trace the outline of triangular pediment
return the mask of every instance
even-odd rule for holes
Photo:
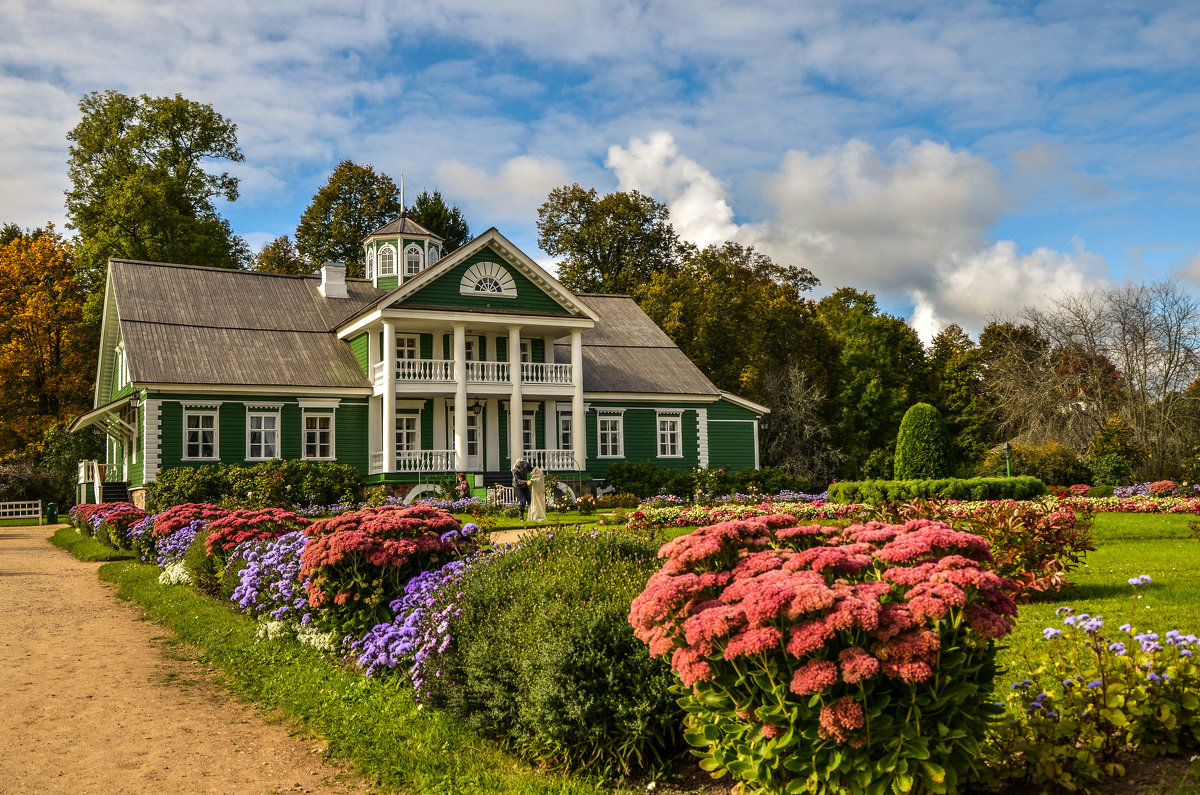
[[[435,265],[385,295],[369,310],[404,307],[552,315],[597,319],[595,313],[540,266],[493,228],[443,258]]]

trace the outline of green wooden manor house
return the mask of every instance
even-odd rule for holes
[[[355,466],[369,484],[384,484],[397,495],[415,496],[432,477],[462,470],[478,484],[500,478],[518,456],[559,476],[577,489],[596,490],[613,462],[648,461],[664,467],[757,467],[758,431],[765,407],[717,389],[628,296],[571,292],[493,228],[443,257],[440,238],[404,216],[370,234],[364,242],[366,279],[346,279],[344,265],[326,264],[319,275],[297,276],[114,259],[109,262],[94,407],[72,427],[100,426],[108,437],[106,461],[80,464],[80,500],[127,496],[141,504],[146,486],[163,468],[214,463],[252,463],[276,458],[334,461]]]

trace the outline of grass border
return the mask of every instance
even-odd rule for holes
[[[49,539],[50,543],[69,552],[81,561],[90,562],[106,562],[132,560],[136,559],[136,554],[130,551],[116,549],[91,537],[80,534],[70,525],[59,528]]]
[[[281,714],[327,740],[325,757],[349,760],[368,781],[386,790],[419,793],[535,793],[539,795],[611,795],[615,790],[601,788],[595,781],[538,771],[479,736],[443,712],[419,709],[411,699],[411,691],[398,680],[366,678],[290,638],[259,639],[257,622],[228,605],[183,586],[160,585],[158,568],[131,560],[118,560],[99,567],[99,578],[117,586],[117,596],[143,607],[150,618],[199,650],[201,660],[222,671],[221,684],[261,708]],[[84,560],[99,560],[98,554],[129,556],[64,527],[57,532],[51,542]]]

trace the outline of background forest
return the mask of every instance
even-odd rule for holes
[[[1063,296],[1046,308],[991,319],[976,339],[952,324],[925,345],[905,320],[882,311],[873,295],[852,286],[823,285],[802,265],[778,262],[733,241],[699,248],[678,236],[665,204],[636,191],[606,194],[574,184],[553,189],[538,211],[538,245],[559,262],[558,279],[571,290],[630,294],[717,386],[770,407],[763,431],[763,463],[802,477],[818,489],[834,479],[890,477],[900,418],[917,401],[935,405],[946,421],[959,474],[1003,474],[999,447],[1013,443],[1012,474],[1035,474],[1050,483],[1118,484],[1135,479],[1196,479],[1200,465],[1200,301],[1175,280],[1128,284]],[[216,210],[216,201],[236,201],[239,182],[219,165],[242,160],[236,125],[209,106],[181,97],[131,97],[110,91],[89,94],[80,101],[81,120],[71,132],[66,209],[71,238],[48,226],[30,230],[7,223],[0,232],[0,374],[6,387],[0,399],[0,500],[31,494],[68,500],[77,459],[98,455],[103,441],[94,433],[69,434],[66,425],[91,404],[107,260],[117,257],[286,273],[313,273],[326,261],[346,262],[349,276],[362,276],[361,239],[402,212],[446,239],[447,253],[470,238],[469,223],[437,190],[423,191],[405,208],[394,179],[368,165],[341,161],[298,220],[294,235],[276,238],[254,254]]]

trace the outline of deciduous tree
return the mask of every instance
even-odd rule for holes
[[[90,408],[96,344],[94,329],[83,320],[83,293],[77,280],[72,248],[49,226],[39,235],[20,235],[0,248],[0,381],[5,387],[0,393],[0,456],[35,454],[47,429],[57,421]]]
[[[205,167],[212,161],[240,162],[244,159],[236,140],[236,125],[207,105],[181,97],[131,97],[112,90],[87,94],[79,103],[83,118],[67,136],[70,142],[68,166],[71,188],[65,193],[69,227],[79,232],[81,265],[90,275],[93,288],[101,285],[108,257],[117,257],[234,268],[243,266],[249,259],[249,250],[215,209],[214,200],[236,201],[239,181],[227,172],[214,172]]]
[[[360,165],[345,159],[337,165],[325,184],[320,188],[303,214],[296,230],[296,249],[314,271],[327,261],[344,263],[349,277],[362,277],[365,272],[362,242],[371,232],[398,217],[402,211],[398,189],[392,178],[368,165]]]
[[[310,274],[316,272],[311,263],[300,257],[290,237],[285,235],[276,238],[265,244],[255,256],[252,267],[256,271],[268,273],[293,274]]]
[[[538,211],[538,244],[547,254],[564,258],[559,267],[559,279],[569,290],[634,294],[660,273],[669,273],[676,268],[680,256],[689,246],[681,242],[669,220],[668,207],[637,191],[618,191],[601,197],[594,188],[584,189],[577,183],[553,189]]]
[[[960,468],[964,469],[983,461],[993,442],[994,430],[993,409],[981,387],[983,379],[982,355],[978,347],[957,324],[952,324],[935,336],[929,354],[930,392],[931,400],[941,413],[951,436],[954,457]]]

